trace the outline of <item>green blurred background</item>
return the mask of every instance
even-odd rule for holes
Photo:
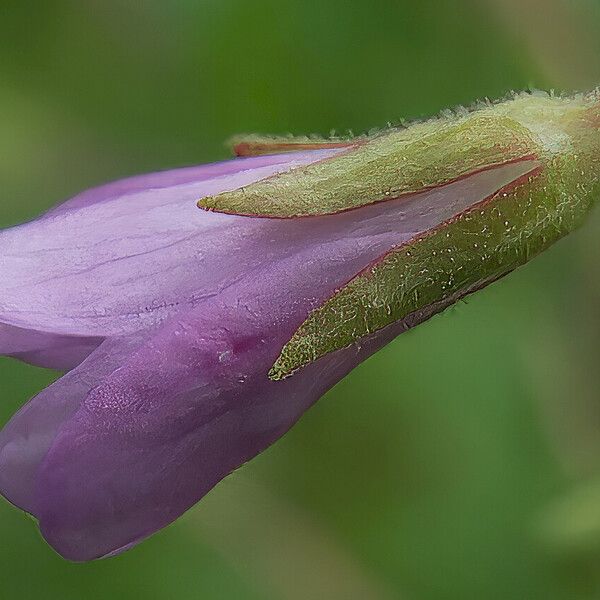
[[[33,523],[3,502],[0,506],[0,598],[89,599],[158,599],[343,600],[600,599],[600,213],[598,209],[586,227],[526,267],[399,339],[359,368],[316,405],[284,439],[228,479],[178,522],[121,557],[78,566],[62,561],[41,540]],[[7,226],[29,218],[82,189],[125,175],[220,159],[228,155],[222,141],[239,132],[302,133],[357,132],[392,121],[427,116],[447,107],[524,88],[586,89],[600,82],[600,1],[584,0],[85,0],[1,0],[0,11],[0,225]],[[57,374],[0,359],[0,422]]]

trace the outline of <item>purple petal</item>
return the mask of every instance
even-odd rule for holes
[[[106,201],[127,196],[141,192],[168,188],[186,184],[196,183],[235,174],[240,172],[267,167],[277,167],[276,172],[288,169],[295,164],[307,164],[334,155],[339,150],[313,153],[304,152],[245,158],[238,158],[221,162],[201,165],[139,175],[103,185],[83,192],[71,199],[50,210],[46,215],[53,215],[59,212],[82,208]]]
[[[19,328],[0,323],[0,355],[6,355],[36,366],[65,371],[72,369],[83,361],[103,340],[97,337],[88,337],[66,336]]]
[[[102,337],[125,334],[153,325],[168,316],[217,292],[229,280],[221,278],[222,268],[232,281],[252,262],[251,256],[245,261],[246,244],[265,227],[238,219],[227,219],[198,210],[194,202],[203,195],[248,184],[278,172],[326,158],[339,150],[329,150],[235,160],[219,164],[143,176],[87,192],[35,221],[0,232],[0,277],[4,284],[0,297],[0,322],[22,328],[71,336]]]
[[[507,165],[411,198],[374,205],[338,215],[303,220],[267,221],[220,215],[224,241],[219,254],[226,255],[241,245],[253,256],[235,255],[245,266],[236,277],[220,261],[222,284],[194,307],[180,313],[154,331],[130,339],[106,341],[84,363],[32,400],[0,434],[0,489],[7,498],[38,517],[43,535],[64,556],[78,561],[108,555],[142,539],[179,516],[227,474],[268,446],[286,432],[309,406],[357,364],[412,323],[400,322],[353,347],[328,355],[285,381],[271,382],[266,375],[285,342],[310,311],[382,253],[462,211],[514,180],[523,172],[524,165]],[[244,239],[240,228],[234,237],[229,230],[243,225],[266,224],[259,239]]]
[[[51,385],[20,409],[0,432],[0,488],[4,496],[11,502],[26,511],[35,514],[33,491],[37,471],[40,463],[53,443],[59,429],[77,410],[89,391],[105,377],[109,376],[120,364],[124,363],[135,342],[134,337],[122,340],[108,340],[103,343],[93,352],[92,357]]]

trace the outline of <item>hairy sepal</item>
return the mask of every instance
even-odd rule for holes
[[[366,138],[347,139],[339,138],[322,138],[309,136],[299,137],[287,136],[289,137],[275,137],[252,135],[246,136],[237,136],[230,140],[229,144],[235,156],[240,157],[248,157],[265,155],[282,154],[301,151],[317,150],[335,148],[350,148],[364,142]]]
[[[284,347],[269,374],[271,380],[280,380],[294,373],[297,369],[339,349],[347,347],[393,323],[404,321],[408,329],[443,309],[467,294],[483,287],[522,265],[579,225],[596,199],[600,186],[600,107],[596,94],[590,97],[573,100],[573,106],[556,106],[551,98],[540,99],[542,121],[535,122],[540,118],[540,106],[500,107],[505,112],[526,112],[525,120],[532,123],[532,137],[537,137],[540,157],[527,174],[473,207],[388,253],[373,265],[359,274],[320,307],[312,312]]]
[[[349,147],[347,151],[330,158],[262,180],[246,187],[203,198],[197,204],[203,209],[226,213],[257,217],[286,218],[305,217],[339,213],[373,203],[392,199],[442,185],[477,172],[514,161],[537,156],[541,148],[527,128],[509,116],[483,113],[473,113],[465,117],[455,117],[418,124],[405,129],[392,129]],[[269,146],[271,152],[276,144]]]

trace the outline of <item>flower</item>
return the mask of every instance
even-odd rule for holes
[[[403,331],[512,270],[577,226],[592,204],[598,187],[600,150],[598,97],[593,94],[566,99],[526,94],[505,102],[356,140],[246,139],[237,146],[248,158],[137,177],[85,192],[31,222],[0,232],[0,352],[34,364],[66,370],[66,374],[23,407],[0,433],[0,491],[9,501],[37,518],[45,539],[64,557],[80,562],[114,554],[133,545],[180,516],[229,473],[279,439],[321,395],[367,357]]]

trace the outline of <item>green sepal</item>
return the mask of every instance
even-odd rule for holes
[[[201,199],[197,206],[213,211],[259,217],[286,218],[332,214],[445,184],[477,171],[538,154],[540,148],[526,127],[509,116],[476,112],[464,117],[454,117],[448,120],[438,119],[406,128],[388,130],[333,157],[267,178],[242,188]]]
[[[283,137],[252,135],[245,136],[236,136],[230,140],[228,144],[231,148],[233,153],[239,157],[244,157],[279,154],[302,151],[333,148],[349,148],[364,142],[367,138],[356,138],[352,139],[344,138],[322,138],[315,136],[302,136],[298,137],[290,136]]]
[[[577,227],[590,209],[600,190],[600,105],[595,95],[589,98],[573,99],[570,104],[563,99],[540,99],[536,104],[500,105],[499,110],[507,113],[517,111],[542,143],[540,168],[511,190],[505,189],[476,206],[385,255],[377,264],[357,276],[320,307],[312,312],[284,347],[269,374],[272,380],[284,379],[298,369],[333,351],[347,347],[364,337],[401,320],[409,326],[419,323],[469,293],[507,274]]]

